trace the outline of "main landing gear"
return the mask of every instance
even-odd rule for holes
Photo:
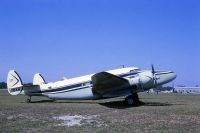
[[[31,96],[30,96],[26,99],[26,103],[30,103],[31,101]]]
[[[135,93],[134,94],[127,96],[125,99],[126,104],[131,105],[138,105],[139,101],[138,95],[139,94]]]

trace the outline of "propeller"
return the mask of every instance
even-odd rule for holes
[[[154,84],[157,89],[157,78],[155,74],[155,70],[153,64],[151,64],[152,71]]]

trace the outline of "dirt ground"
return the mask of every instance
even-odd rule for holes
[[[200,132],[200,95],[164,94],[154,94],[140,93],[139,95],[140,99],[143,103],[135,107],[131,107],[124,104],[124,99],[123,97],[111,99],[92,101],[52,101],[43,97],[33,97],[33,103],[25,103],[26,97],[22,95],[16,96],[10,96],[7,92],[0,90],[0,133],[9,132],[24,132],[28,133],[49,132],[86,132],[90,133],[99,132],[105,133],[106,132],[120,133],[125,132],[159,132],[186,132],[184,133],[193,132]]]

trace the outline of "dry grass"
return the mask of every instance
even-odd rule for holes
[[[76,132],[114,132],[112,133],[120,132],[159,132],[200,132],[200,95],[192,95],[170,94],[158,94],[160,95],[142,93],[138,95],[143,103],[136,107],[130,107],[125,105],[123,98],[108,99],[104,100],[92,101],[60,101],[52,102],[52,101],[42,97],[33,97],[34,102],[29,104],[24,102],[26,97],[21,95],[19,96],[11,96],[5,91],[0,90],[0,132],[32,132]],[[65,116],[69,115],[71,116],[76,115],[86,117],[95,116],[89,122],[81,121],[81,125],[70,126],[70,127],[62,125],[63,120],[53,119],[56,117]]]

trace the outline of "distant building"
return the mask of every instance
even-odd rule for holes
[[[188,94],[186,93],[196,94],[200,94],[200,87],[196,86],[198,87],[189,87],[183,86],[185,87],[176,87],[174,88],[174,92],[179,93],[183,93]]]

